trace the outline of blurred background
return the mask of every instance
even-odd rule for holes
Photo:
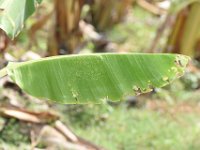
[[[161,89],[157,88],[153,92],[136,97],[131,96],[124,99],[124,101],[114,102],[108,101],[100,105],[63,105],[31,97],[25,93],[7,77],[0,79],[0,150],[13,150],[17,149],[24,150],[30,149],[39,150],[45,149],[50,150],[64,149],[75,150],[160,150],[200,150],[200,62],[200,0],[44,0],[35,12],[26,22],[23,30],[12,42],[1,29],[0,32],[0,68],[2,68],[10,61],[26,61],[49,56],[60,55],[94,53],[111,52],[121,53],[125,52],[142,53],[180,53],[192,57],[192,61],[187,68],[185,76],[175,81],[171,84]]]

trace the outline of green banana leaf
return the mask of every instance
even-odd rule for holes
[[[0,28],[6,32],[9,37],[13,39],[22,29],[24,25],[24,22],[35,10],[36,3],[40,3],[42,1],[40,0],[0,0]]]
[[[173,80],[183,75],[184,71],[189,59],[189,57],[183,55],[169,54],[111,54],[107,53],[105,54],[72,55],[64,56],[58,56],[25,62],[15,63],[17,62],[10,62],[6,68],[1,71],[1,76],[8,74],[14,82],[20,86],[25,91],[31,95],[39,98],[51,100],[56,102],[68,104],[96,103],[100,103],[106,99],[112,100],[114,101],[123,99],[123,97],[130,95],[136,95],[150,91],[155,87],[161,87],[167,84]]]

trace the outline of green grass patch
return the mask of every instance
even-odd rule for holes
[[[95,122],[96,119],[109,111],[105,111],[98,114],[94,111],[101,108],[105,106],[100,105],[96,105],[90,108],[87,108],[87,112],[92,112],[96,113],[96,115],[88,117],[86,121],[80,120],[80,123],[76,122],[71,122],[70,128],[71,126],[75,132],[82,137],[87,139],[97,144],[110,150],[131,150],[135,149],[140,150],[158,150],[162,149],[167,150],[179,150],[177,149],[186,150],[198,150],[200,146],[199,137],[200,139],[200,122],[199,115],[191,113],[189,114],[185,113],[181,113],[172,115],[143,109],[127,109],[124,105],[120,105],[111,111],[109,113],[106,119],[100,123]]]

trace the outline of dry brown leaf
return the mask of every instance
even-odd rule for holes
[[[138,5],[150,12],[156,15],[162,15],[167,13],[167,11],[165,9],[161,8],[156,5],[150,3],[144,0],[137,0]]]
[[[37,144],[41,144],[41,143],[47,147],[46,149],[49,150],[61,149],[66,150],[72,149],[73,150],[88,150],[85,146],[74,143],[72,143],[68,142],[64,135],[54,128],[50,126],[47,126],[47,125],[43,127],[41,131],[38,139]]]
[[[4,108],[0,108],[0,111],[1,115],[9,117],[12,117],[20,120],[36,123],[40,123],[40,119],[37,117],[33,115],[17,110]]]
[[[35,123],[43,123],[55,120],[59,118],[58,116],[50,112],[33,112],[20,108],[11,108],[1,107],[0,109],[0,113],[2,116],[11,117],[24,121]]]
[[[55,123],[55,128],[61,132],[67,139],[73,142],[78,142],[78,139],[76,135],[69,129],[68,128],[68,127],[63,124],[60,120],[57,120]]]

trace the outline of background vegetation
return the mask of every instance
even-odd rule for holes
[[[151,93],[142,95],[138,97],[128,97],[123,101],[113,103],[108,101],[100,105],[62,105],[34,98],[26,94],[22,91],[6,77],[2,78],[0,81],[0,149],[6,150],[25,149],[78,149],[82,148],[89,149],[128,150],[136,149],[141,150],[145,149],[184,150],[198,150],[200,147],[199,136],[200,138],[200,90],[200,72],[199,67],[200,33],[200,14],[198,10],[200,6],[200,2],[196,0],[180,1],[182,0],[126,0],[122,1],[110,0],[43,0],[42,4],[37,6],[36,11],[31,17],[26,20],[23,30],[12,40],[7,36],[3,30],[0,31],[0,67],[2,68],[10,61],[25,61],[53,55],[63,55],[75,53],[77,54],[99,52],[150,52],[155,53],[160,52],[181,53],[191,56],[193,59],[187,68],[185,76],[162,89],[156,88]],[[65,128],[73,131],[72,135],[61,128],[60,121]],[[0,14],[0,21],[3,17]]]

